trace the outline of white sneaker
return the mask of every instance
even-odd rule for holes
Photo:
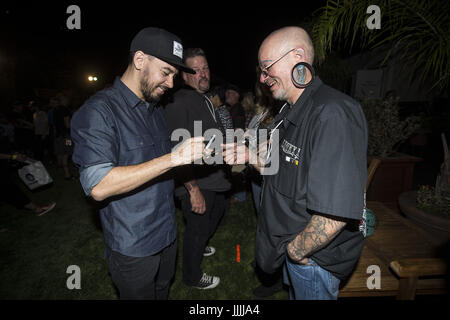
[[[220,279],[219,277],[207,275],[206,273],[203,273],[203,275],[198,284],[195,286],[193,287],[200,289],[210,289],[214,288],[220,283]]]
[[[214,254],[216,251],[214,247],[210,246],[206,246],[204,251],[203,255],[206,257],[214,255]]]

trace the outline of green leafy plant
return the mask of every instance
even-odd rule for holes
[[[447,141],[443,132],[441,136],[444,152],[444,161],[440,167],[440,171],[437,177],[435,187],[430,187],[429,185],[421,186],[420,187],[417,193],[417,204],[419,208],[423,210],[423,211],[446,216],[450,218],[450,161]]]
[[[369,156],[387,157],[396,152],[399,145],[411,136],[420,126],[421,122],[420,117],[412,116],[402,120],[399,115],[398,98],[391,97],[383,99],[378,99],[371,97],[366,97],[360,101],[365,114],[368,126],[368,152]]]
[[[450,218],[450,206],[447,202],[443,202],[440,198],[436,193],[436,189],[428,185],[422,185],[417,192],[417,197],[416,199],[417,203],[417,207],[422,210],[431,214],[440,215],[444,215]]]
[[[450,76],[450,40],[449,36],[450,24],[448,17],[450,10],[450,1],[394,0],[328,0],[324,6],[315,12],[316,19],[312,31],[312,38],[315,46],[316,62],[320,64],[332,49],[338,48],[351,50],[356,47],[360,49],[371,49],[387,44],[389,48],[381,64],[382,65],[394,54],[399,56],[406,71],[410,76],[410,82],[419,72],[422,83],[432,78],[432,87],[437,87],[442,90],[448,87]],[[381,16],[381,28],[372,30],[367,27],[366,23],[369,16],[366,9],[371,5],[376,5],[380,8]]]

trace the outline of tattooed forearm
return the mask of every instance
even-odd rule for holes
[[[307,226],[292,242],[288,244],[287,249],[290,258],[295,261],[299,262],[313,253],[326,246],[345,226],[346,222],[336,220],[319,215],[313,215]]]

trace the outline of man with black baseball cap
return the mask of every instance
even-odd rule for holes
[[[180,68],[184,72],[195,74],[194,70],[186,66],[183,62],[183,47],[181,41],[178,37],[171,33],[159,28],[148,27],[141,30],[134,38],[131,43],[130,52],[142,51],[144,53],[160,59],[172,65]]]
[[[200,159],[204,148],[203,137],[189,139],[171,153],[171,145],[164,116],[158,102],[164,93],[173,86],[173,81],[179,70],[195,73],[182,63],[183,47],[179,38],[165,30],[154,28],[145,28],[136,35],[131,43],[129,64],[121,78],[117,77],[112,87],[102,90],[89,99],[74,115],[71,122],[71,133],[74,143],[73,161],[79,166],[81,184],[86,194],[101,203],[100,215],[104,233],[106,248],[105,253],[112,279],[119,291],[121,299],[167,299],[170,283],[175,271],[176,250],[176,232],[175,209],[173,199],[174,183],[165,173],[174,167]]]

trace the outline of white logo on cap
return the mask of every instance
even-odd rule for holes
[[[183,48],[182,44],[176,41],[173,41],[173,54],[177,56],[182,59],[183,57]]]

